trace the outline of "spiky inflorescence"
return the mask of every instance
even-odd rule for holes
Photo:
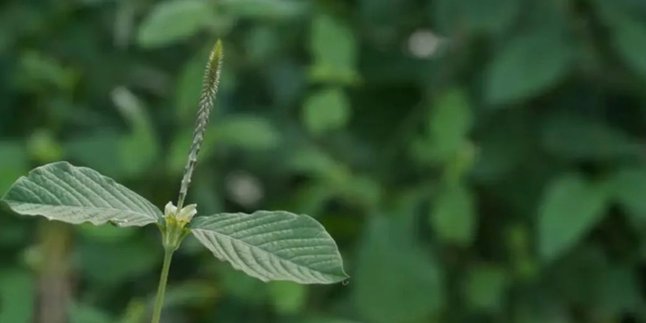
[[[203,83],[199,103],[199,109],[197,113],[197,119],[195,129],[193,135],[193,139],[180,189],[177,207],[181,209],[183,205],[191,180],[192,175],[203,140],[210,113],[213,107],[218,88],[223,55],[222,42],[218,40],[211,52],[206,67],[203,79]]]

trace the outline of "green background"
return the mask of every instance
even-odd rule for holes
[[[351,279],[348,284],[303,286],[279,282],[265,284],[230,268],[189,237],[176,255],[171,272],[165,322],[415,323],[420,322],[646,322],[646,2],[642,0],[293,0],[31,0],[11,0],[0,3],[0,193],[34,166],[62,159],[88,166],[120,181],[161,207],[176,196],[192,132],[203,69],[210,48],[218,37],[224,40],[225,60],[220,90],[188,201],[197,203],[200,214],[279,208],[311,215],[321,221],[338,242]],[[154,226],[138,229],[65,225],[38,218],[17,217],[5,207],[0,207],[0,322],[144,323],[156,286],[162,255],[159,234]]]

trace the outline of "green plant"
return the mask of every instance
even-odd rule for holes
[[[286,280],[304,284],[317,283],[333,283],[348,279],[343,269],[342,260],[335,242],[320,223],[308,216],[282,211],[258,211],[251,214],[235,213],[223,213],[193,218],[197,212],[197,204],[184,205],[185,200],[219,84],[222,56],[222,46],[219,40],[211,52],[205,71],[193,139],[179,193],[176,207],[171,201],[166,205],[163,213],[149,201],[125,187],[89,168],[74,166],[67,162],[57,162],[38,167],[16,181],[2,199],[15,212],[22,215],[40,215],[49,219],[75,224],[87,222],[97,225],[109,222],[119,226],[142,226],[153,223],[157,224],[161,232],[164,256],[157,294],[151,321],[159,323],[172,256],[185,237],[191,233],[219,259],[230,262],[233,267],[263,281]]]

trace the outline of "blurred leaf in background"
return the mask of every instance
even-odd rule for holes
[[[8,0],[0,4],[0,195],[5,193],[11,183],[37,165],[61,159],[96,168],[161,206],[174,198],[186,157],[202,79],[202,64],[214,39],[223,38],[227,52],[220,93],[198,165],[200,175],[188,199],[198,203],[200,212],[247,212],[253,209],[287,209],[311,215],[321,221],[338,242],[351,278],[347,285],[301,286],[284,283],[264,284],[218,263],[192,239],[179,252],[170,276],[168,322],[286,322],[338,323],[361,322],[413,323],[430,322],[562,322],[567,323],[646,322],[644,276],[646,249],[646,6],[642,0],[417,0],[301,1],[297,0],[31,1]],[[156,230],[134,231],[84,225],[74,229],[17,217],[0,205],[0,323],[37,320],[41,296],[42,270],[60,268],[42,263],[45,259],[70,269],[56,281],[72,291],[63,301],[69,322],[145,322],[161,259]],[[46,227],[69,241],[69,252],[47,256]]]

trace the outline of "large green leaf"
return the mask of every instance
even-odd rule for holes
[[[251,214],[237,213],[225,213],[195,218],[191,224],[193,235],[219,259],[228,261],[236,268],[263,281],[286,280],[301,283],[335,283],[348,278],[343,269],[341,257],[334,241],[321,225],[311,217],[282,211],[258,211]]]
[[[575,174],[569,174],[557,179],[549,185],[539,209],[538,229],[539,233],[539,249],[541,257],[547,262],[556,258],[574,245],[599,221],[608,202],[609,192],[606,185],[590,182]]]
[[[190,37],[208,24],[214,17],[214,10],[209,2],[200,0],[185,0],[179,1],[176,0],[172,1],[167,1],[158,3],[144,20],[139,28],[138,35],[138,41],[141,46],[149,48],[163,46]]]
[[[96,225],[111,222],[121,226],[141,226],[151,223],[157,222],[162,215],[158,209],[144,198],[125,187],[91,169],[83,167],[76,167],[66,162],[56,162],[33,169],[29,174],[18,179],[2,199],[6,202],[13,211],[25,215],[40,215],[52,220],[57,220],[75,224],[85,222],[90,222]]]
[[[360,244],[356,268],[356,278],[353,282],[353,297],[357,312],[361,315],[362,322],[386,323],[399,322],[433,322],[431,318],[441,310],[446,296],[443,289],[443,277],[440,266],[428,251],[423,249],[415,238],[415,218],[407,214],[399,214],[397,209],[388,211],[397,215],[386,217],[377,215],[371,218]]]
[[[493,105],[503,105],[516,103],[537,96],[553,86],[568,73],[573,56],[569,43],[559,33],[540,30],[528,35],[523,35],[512,40],[495,56],[487,71],[485,90],[486,101]]]

